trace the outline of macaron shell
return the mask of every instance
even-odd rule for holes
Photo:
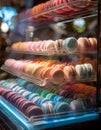
[[[27,101],[23,103],[24,104],[19,105],[20,110],[23,112],[25,112],[27,108],[32,107],[30,106],[34,106],[36,105],[32,102]]]
[[[75,66],[70,66],[72,65],[68,66],[65,66],[63,70],[63,71],[65,75],[66,80],[70,80],[74,79],[76,75],[76,71],[74,67]]]
[[[70,112],[70,108],[68,104],[65,102],[57,102],[54,107],[54,111],[55,113],[59,113]]]
[[[39,115],[43,115],[43,112],[41,108],[37,106],[30,106],[32,107],[28,107],[25,112],[27,113],[25,114],[29,117],[38,116]]]
[[[77,113],[85,110],[85,107],[83,101],[79,99],[75,100],[73,100],[70,104],[70,106],[73,112]]]
[[[64,80],[64,72],[60,69],[52,69],[50,72],[50,76],[52,80],[53,83],[58,84],[62,83]]]
[[[92,50],[96,50],[97,48],[97,42],[96,38],[89,38],[89,40],[91,44]]]
[[[48,114],[53,113],[54,103],[51,101],[47,101],[49,102],[45,102],[41,104],[41,107],[44,113],[44,114]]]
[[[65,52],[68,53],[76,52],[77,50],[78,45],[77,44],[77,39],[74,37],[70,37],[66,38],[63,42],[62,46]]]

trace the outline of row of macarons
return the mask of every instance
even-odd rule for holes
[[[75,79],[75,80],[78,79],[84,79],[91,78],[93,74],[94,76],[96,73],[92,65],[93,64],[88,63],[82,64],[73,65],[75,64],[69,63],[67,61],[67,64],[62,63],[57,61],[58,60],[48,60],[36,58],[37,59],[23,60],[7,59],[4,64],[5,66],[14,70],[14,71],[16,70],[18,72],[22,72],[38,79],[43,80],[49,79],[49,83],[50,82],[57,84],[64,82],[65,80],[67,81]]]
[[[37,116],[42,116],[43,114],[47,115],[46,114],[58,113],[57,112],[59,113],[64,112],[62,113],[66,112],[66,113],[68,112],[69,114],[70,109],[69,105],[67,103],[63,102],[59,102],[55,104],[51,101],[47,99],[46,101],[46,99],[39,101],[39,97],[38,94],[34,93],[36,94],[33,94],[34,96],[33,100],[30,101],[25,98],[16,92],[12,91],[13,90],[8,90],[2,87],[0,87],[0,95],[3,97],[13,105],[21,112],[26,116],[30,118],[30,117]],[[36,102],[36,100],[40,102],[43,102],[41,106],[35,105],[37,104],[33,102]],[[19,93],[23,94],[22,93],[21,90]],[[23,92],[25,92],[24,90]]]
[[[18,17],[19,18],[21,19],[31,17],[33,16],[35,18],[34,22],[36,19],[38,23],[39,21],[48,20],[46,19],[50,20],[54,18],[53,12],[54,13],[56,14],[54,15],[59,14],[57,15],[62,14],[68,14],[72,13],[76,11],[79,11],[83,9],[89,5],[91,0],[86,0],[85,2],[81,1],[75,1],[75,2],[72,0],[49,0],[46,2],[42,3],[35,6],[30,9],[27,9],[27,11],[25,11],[19,14]],[[42,15],[42,12],[44,12],[44,15]],[[55,10],[54,8],[55,6]],[[36,16],[38,17],[35,17]]]
[[[82,83],[67,83],[63,85],[59,91],[58,94],[66,98],[71,98],[75,100],[76,99],[81,98],[83,101],[87,109],[88,108],[92,108],[96,106],[96,87]]]
[[[84,3],[80,2],[82,3],[77,2],[75,3],[76,5],[77,6],[72,6],[72,2],[74,2],[73,0],[69,1],[65,0],[50,0],[46,2],[38,5],[32,8],[33,15],[34,14],[35,14],[39,12],[43,12],[43,11],[51,9],[52,7],[56,7],[62,4],[66,4],[69,5],[62,9],[61,8],[58,10],[54,10],[55,13],[60,13],[58,14],[66,13],[70,13],[70,11],[80,10],[79,6],[80,8],[80,6],[83,7],[87,6],[88,4],[89,3],[87,0],[88,3]]]
[[[34,104],[33,102],[29,101],[22,96],[17,93],[13,91],[8,89],[1,86],[0,87],[0,96],[1,96],[11,103],[13,105],[22,113],[27,117],[29,118],[35,116],[42,115],[43,114],[43,110],[39,107]]]
[[[34,98],[34,95],[36,96],[41,96],[42,98],[45,98],[46,95],[46,98],[47,98],[53,101],[55,104],[56,102],[60,102],[61,100],[63,103],[64,101],[66,102],[69,103],[69,100],[65,99],[65,98],[54,93],[51,93],[50,91],[47,91],[47,90],[38,87],[39,87],[35,86],[34,85],[30,83],[27,86],[26,85],[24,87],[17,83],[18,82],[17,80],[19,80],[19,81],[23,81],[23,79],[20,80],[19,79],[13,80],[14,79],[10,80],[8,79],[8,80],[1,81],[1,85],[5,86],[6,88],[11,89],[17,92],[26,98],[28,98],[29,100],[33,100],[33,102],[40,106],[40,104],[42,104],[43,101],[42,102],[40,101],[40,103],[39,102],[34,102],[34,99],[33,99]],[[29,86],[33,88],[32,92],[26,89],[26,87],[29,87]],[[33,91],[34,95],[32,94]],[[28,95],[32,94],[31,96]],[[72,99],[70,99],[70,102]],[[9,82],[11,82],[9,83]]]
[[[68,37],[64,39],[52,40],[35,41],[21,42],[17,42],[13,44],[12,44],[11,48],[13,49],[11,50],[17,51],[28,52],[32,53],[30,52],[34,53],[34,52],[39,53],[46,54],[44,53],[48,54],[47,53],[52,55],[53,54],[68,54],[76,52],[84,52],[82,53],[86,52],[85,53],[90,50],[91,51],[96,51],[97,47],[97,39],[93,37],[88,38],[86,37],[81,37],[77,39],[74,37]]]
[[[7,88],[11,89],[16,92],[18,93],[29,100],[30,101],[34,103],[34,104],[38,106],[43,110],[44,114],[57,113],[67,112],[69,113],[74,112],[72,113],[77,112],[75,113],[85,110],[85,107],[83,102],[82,99],[78,99],[74,100],[70,98],[65,98],[54,93],[52,93],[44,89],[43,89],[33,86],[33,93],[30,91],[29,91],[26,89],[20,86],[18,86],[15,82],[14,79],[10,85],[9,84],[9,79],[5,84],[3,80],[2,85],[6,87]],[[17,86],[15,86],[15,83],[16,84]],[[12,84],[14,84],[14,85],[11,85]],[[30,85],[32,86],[31,83]],[[11,79],[10,81],[11,82]]]
[[[55,102],[58,102],[60,100],[61,102],[61,96],[67,99],[65,101],[70,104],[71,101],[74,100],[78,99],[82,99],[84,104],[86,108],[94,108],[96,105],[96,87],[82,83],[66,83],[62,85],[61,86],[58,90],[58,86],[56,86],[56,88],[52,90],[51,90],[49,86],[47,86],[47,90],[42,88],[40,88],[30,83],[23,79],[17,78],[16,81],[19,86],[23,87],[29,91],[38,93],[41,96],[45,98],[48,98]],[[59,99],[58,97],[59,94]]]

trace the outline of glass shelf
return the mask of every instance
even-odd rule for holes
[[[59,21],[69,20],[81,17],[85,17],[95,15],[97,15],[97,1],[94,0],[93,2],[92,0],[89,2],[86,1],[88,0],[78,0],[71,2],[67,2],[63,4],[57,5],[58,6],[54,5],[53,5],[47,9],[46,9],[34,14],[34,16],[32,13],[28,13],[29,10],[29,12],[33,11],[31,9],[21,13],[21,14],[18,15],[18,22],[34,22],[34,24],[40,23],[46,21],[61,22]],[[66,9],[70,10],[66,12],[65,9],[68,10]],[[62,10],[62,14],[61,12]]]
[[[70,55],[78,55],[85,54],[83,55],[88,54],[97,54],[97,51],[92,51],[94,50],[90,51],[82,52],[77,51],[73,52],[69,52],[65,53],[67,52],[62,52],[62,51],[58,53],[52,50],[44,51],[40,52],[42,51],[30,51],[32,50],[28,51],[22,51],[14,50],[10,48],[8,48],[7,51],[10,52],[11,51],[15,53],[28,54],[29,54],[33,55],[31,54],[36,55],[50,56],[57,56]]]
[[[66,80],[64,78],[64,81],[58,84],[54,84],[51,78],[49,79],[47,78],[43,80],[39,79],[35,77],[22,72],[18,70],[16,72],[14,68],[12,68],[8,67],[4,65],[0,68],[3,70],[11,74],[26,80],[35,84],[39,86],[43,87],[47,86],[46,87],[48,86],[49,88],[47,89],[53,89],[52,85],[53,86],[58,87],[59,90],[59,86],[60,88],[62,84],[69,82],[75,83],[78,82],[87,82],[96,81],[96,75],[91,75],[91,76],[84,79],[80,79]]]
[[[18,76],[16,77],[21,77],[21,78],[33,83],[40,86],[45,86],[47,82],[47,80],[41,81],[43,80],[38,79],[33,76],[31,76],[22,72],[21,72],[17,70],[16,72],[14,68],[10,68],[5,66],[4,64],[1,68],[3,70],[7,72],[12,74],[13,75]]]

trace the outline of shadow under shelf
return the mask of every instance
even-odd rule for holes
[[[83,54],[84,55],[89,54],[87,55],[92,54],[96,55],[98,53],[96,52],[98,51],[94,50],[89,51],[91,50],[86,51],[88,50],[84,51],[80,52],[81,51],[76,50],[78,51],[73,51],[65,52],[67,51],[63,52],[62,50],[58,52],[54,51],[54,50],[40,51],[33,51],[35,50],[31,51],[32,50],[28,51],[23,51],[13,50],[12,48],[8,47],[7,50],[9,52],[13,51],[11,52],[15,53],[26,54],[36,55],[47,56],[60,56],[73,55],[79,55]]]

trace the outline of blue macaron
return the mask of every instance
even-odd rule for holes
[[[32,92],[35,91],[36,87],[31,83],[30,83],[28,84],[24,87],[24,88]]]
[[[52,100],[50,100],[47,98],[45,98],[41,97],[39,101],[38,99],[37,105],[41,106],[43,103],[51,101]]]
[[[74,113],[77,113],[81,112],[85,110],[85,106],[83,102],[83,100],[79,99],[75,99],[77,100],[73,100],[70,104],[70,107]]]
[[[39,94],[37,93],[33,93],[29,95],[28,99],[31,101],[34,97],[39,96]]]
[[[70,112],[71,109],[70,108],[69,104],[65,102],[57,102],[54,107],[54,112],[57,113],[61,113]]]
[[[41,104],[42,111],[43,109],[44,114],[49,114],[54,113],[54,103],[52,101],[48,101]]]
[[[77,44],[78,46],[77,41],[78,40],[74,37],[70,37],[66,38],[63,42],[62,46],[63,50],[67,53],[71,53],[76,51],[77,49]]]

